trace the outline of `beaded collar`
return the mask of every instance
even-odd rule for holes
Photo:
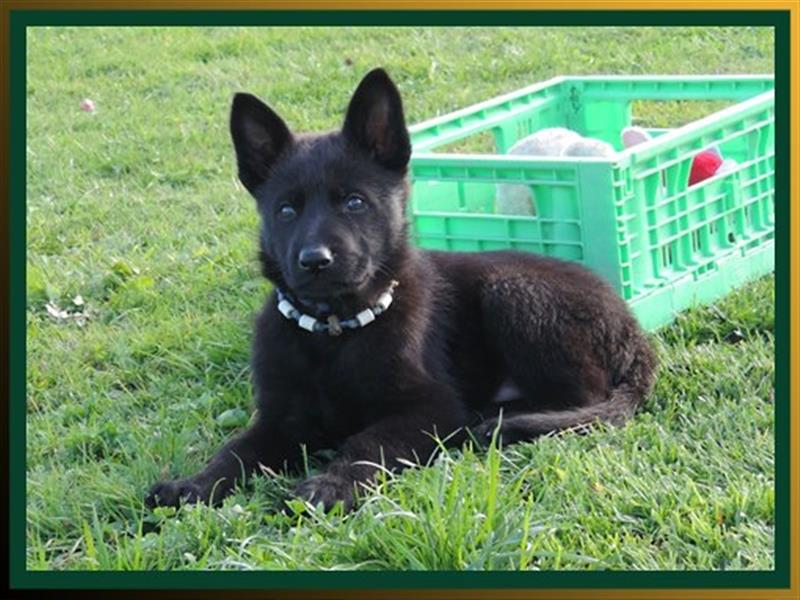
[[[346,329],[356,329],[367,325],[372,322],[381,314],[387,310],[392,303],[394,290],[400,283],[396,280],[392,280],[387,290],[381,294],[374,306],[367,308],[350,318],[342,320],[336,315],[332,314],[324,321],[303,313],[295,307],[282,290],[277,289],[278,301],[277,309],[285,318],[296,322],[299,327],[310,332],[327,333],[331,336],[338,336]]]

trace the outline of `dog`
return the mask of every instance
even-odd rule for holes
[[[275,287],[256,321],[252,355],[252,371],[257,411],[251,426],[227,443],[197,475],[153,485],[145,500],[150,507],[198,501],[217,505],[231,490],[265,467],[274,471],[300,467],[304,453],[333,448],[337,453],[322,472],[304,480],[295,489],[296,496],[329,509],[340,502],[349,511],[357,498],[359,485],[369,482],[380,468],[396,470],[435,453],[438,438],[457,444],[498,435],[508,444],[601,421],[619,425],[632,415],[652,387],[656,362],[652,348],[626,304],[604,280],[578,264],[521,252],[452,253],[417,249],[409,242],[407,171],[412,150],[399,91],[384,69],[374,69],[363,78],[351,98],[341,130],[330,133],[295,135],[275,112],[252,94],[235,94],[229,124],[241,182],[254,198],[260,215],[260,261],[263,274]]]

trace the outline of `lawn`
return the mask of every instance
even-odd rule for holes
[[[373,66],[384,65],[399,83],[410,124],[558,74],[772,73],[773,31],[763,28],[404,29],[400,28],[36,28],[28,30],[27,113],[27,568],[38,569],[768,569],[774,568],[774,281],[771,276],[752,283],[712,306],[690,310],[652,336],[662,363],[656,388],[638,416],[625,427],[554,437],[500,449],[443,452],[430,468],[410,470],[381,482],[352,515],[280,512],[293,481],[283,476],[262,478],[215,509],[200,506],[147,512],[143,495],[155,479],[192,473],[250,416],[249,347],[252,321],[270,286],[259,277],[256,255],[257,218],[253,202],[236,180],[226,121],[232,92],[247,89],[265,98],[298,130],[337,127],[356,82]],[[698,117],[711,107],[702,103],[640,106],[641,123],[673,126]],[[94,112],[80,111],[79,102],[88,96],[97,104]]]

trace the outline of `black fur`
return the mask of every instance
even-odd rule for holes
[[[436,448],[432,433],[442,438],[471,425],[483,437],[496,428],[499,406],[504,409],[500,432],[506,443],[599,421],[621,423],[634,412],[652,385],[655,360],[651,349],[623,300],[603,281],[581,266],[525,253],[501,252],[466,254],[420,251],[409,244],[405,215],[408,196],[406,174],[410,145],[398,92],[384,70],[369,72],[353,95],[342,132],[294,137],[279,116],[253,96],[238,94],[233,101],[231,129],[241,180],[256,200],[262,218],[261,257],[264,274],[308,312],[324,318],[330,311],[346,319],[374,303],[393,278],[400,282],[393,305],[368,326],[334,337],[301,329],[278,312],[273,293],[256,323],[252,363],[258,415],[254,424],[220,450],[203,471],[193,477],[155,484],[147,498],[150,505],[199,500],[215,503],[260,465],[276,470],[298,466],[302,444],[310,451],[335,447],[337,456],[322,474],[306,480],[296,490],[299,496],[329,507],[340,500],[350,509],[357,484],[374,476],[376,463],[399,469],[403,460],[425,459]],[[310,266],[298,260],[302,252],[332,259]]]

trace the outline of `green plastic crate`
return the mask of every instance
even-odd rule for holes
[[[631,305],[643,326],[651,330],[672,321],[677,313],[693,304],[713,301],[733,288],[774,268],[774,101],[772,76],[713,76],[559,77],[410,127],[414,150],[411,162],[413,191],[410,209],[415,241],[422,247],[458,251],[476,251],[513,248],[581,262],[606,278]],[[725,100],[735,104],[673,130],[654,130],[655,139],[623,152],[619,139],[621,130],[632,123],[635,100]],[[514,142],[545,127],[565,127],[612,144],[619,152],[610,158],[512,156],[504,154]],[[688,188],[688,176],[693,158],[700,150],[715,146],[739,163],[737,168]],[[535,216],[495,215],[497,184],[529,185],[535,199]],[[446,153],[439,150],[455,142],[486,142],[486,136],[494,147],[491,154]]]

